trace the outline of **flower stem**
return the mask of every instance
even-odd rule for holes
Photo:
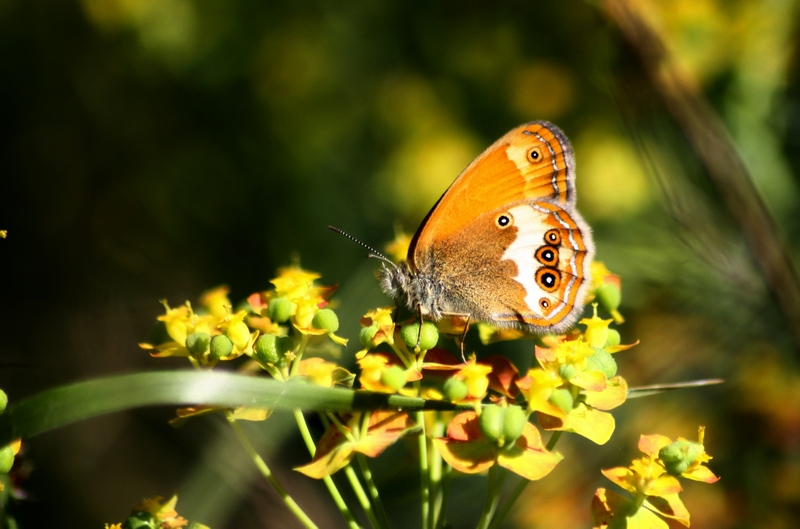
[[[495,529],[500,526],[510,511],[512,507],[530,482],[528,479],[522,478],[503,504],[501,509],[497,513],[489,527],[491,529]]]
[[[443,464],[443,477],[439,496],[441,500],[437,507],[439,508],[435,518],[436,522],[435,528],[438,529],[445,527],[447,510],[452,473],[452,467],[448,464]]]
[[[335,504],[351,529],[359,529],[359,525],[353,516],[345,502],[332,478],[328,474],[323,480],[329,493]],[[309,452],[312,457],[315,455],[316,447],[302,412],[302,410],[296,409],[293,413],[299,429]]]
[[[498,465],[496,464],[490,468],[487,478],[487,492],[481,517],[476,527],[478,529],[488,529],[496,503],[496,498],[498,494],[497,479],[498,470]]]
[[[442,518],[442,509],[444,501],[442,486],[443,464],[443,460],[440,454],[437,450],[433,449],[430,453],[430,475],[431,497],[431,527],[438,527]],[[445,427],[440,413],[437,413],[430,439],[434,439],[443,436]]]
[[[267,481],[278,494],[289,509],[304,526],[309,529],[317,527],[283,487],[271,471],[264,460],[258,453],[246,435],[237,421],[229,418],[228,422],[240,443],[251,458],[256,467]]]
[[[431,497],[427,438],[425,430],[425,420],[424,413],[420,411],[416,413],[416,420],[422,430],[418,438],[419,462],[420,467],[421,487],[420,493],[421,497],[421,529],[430,529],[430,513],[431,515],[430,501]]]
[[[372,510],[374,510],[376,517],[377,527],[388,529],[390,525],[377,488],[373,479],[366,457],[359,452],[356,456],[370,496]]]

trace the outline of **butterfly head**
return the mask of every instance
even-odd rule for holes
[[[442,285],[429,276],[418,272],[406,260],[397,265],[390,262],[388,267],[385,261],[378,274],[380,286],[383,292],[389,296],[401,302],[409,309],[415,312],[419,312],[424,316],[429,316],[436,321],[442,318],[442,308],[443,290]]]

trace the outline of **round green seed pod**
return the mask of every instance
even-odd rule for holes
[[[395,391],[399,391],[406,383],[406,375],[404,370],[400,366],[394,365],[388,368],[381,373],[381,383]]]
[[[216,335],[210,341],[209,360],[214,361],[227,356],[233,351],[233,343],[226,335]]]
[[[518,438],[522,435],[524,428],[528,421],[528,417],[525,410],[518,406],[509,406],[506,410],[504,420],[504,430],[505,446],[512,446]]]
[[[615,376],[617,372],[617,365],[612,355],[604,349],[598,348],[594,348],[594,353],[587,360],[587,369],[600,371],[609,379]]]
[[[701,444],[685,440],[678,440],[662,448],[659,452],[659,456],[666,469],[668,474],[677,476],[685,472],[688,468],[704,450]]]
[[[610,312],[618,309],[621,301],[621,291],[616,285],[605,283],[595,290],[596,298],[603,309]]]
[[[195,358],[200,358],[209,349],[211,338],[209,334],[204,332],[197,332],[188,335],[185,344],[191,355]]]
[[[122,529],[157,529],[161,527],[161,525],[154,515],[144,511],[139,511],[130,515],[122,524]]]
[[[0,448],[0,474],[7,474],[11,469],[13,465],[14,461],[14,453],[13,448],[9,445]]]
[[[434,324],[426,321],[422,324],[420,333],[420,324],[417,322],[401,327],[401,336],[408,347],[412,349],[416,347],[419,340],[419,350],[426,351],[435,347],[438,342],[439,335],[438,330]]]
[[[374,338],[378,331],[378,327],[374,325],[370,325],[372,326],[361,328],[359,335],[359,339],[362,347],[367,348],[371,348],[377,345],[374,341]]]
[[[570,380],[578,374],[577,369],[574,365],[570,364],[563,364],[559,366],[558,373],[564,380]]]
[[[463,400],[468,395],[468,386],[461,380],[450,377],[445,382],[443,386],[443,393],[446,399],[452,402],[457,402]]]
[[[565,388],[556,388],[553,392],[549,399],[550,402],[568,414],[574,408],[574,400],[570,391]]]
[[[606,343],[603,347],[612,347],[621,344],[621,337],[619,331],[609,327]]]
[[[319,310],[312,320],[312,327],[334,333],[339,329],[339,321],[337,316],[333,310],[325,308]]]
[[[257,357],[262,363],[269,364],[276,364],[280,361],[280,356],[277,349],[277,336],[272,334],[262,334],[256,341],[254,349]]]
[[[282,323],[288,321],[292,314],[294,304],[285,297],[271,299],[267,309],[267,315],[273,322]]]
[[[506,412],[505,408],[492,404],[484,407],[479,418],[479,424],[481,431],[487,439],[496,442],[502,439],[505,427],[504,422]]]
[[[0,413],[4,412],[7,406],[8,402],[8,397],[6,393],[2,390],[0,388]]]

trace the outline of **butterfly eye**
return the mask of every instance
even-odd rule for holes
[[[536,282],[541,289],[547,292],[551,293],[559,289],[558,288],[560,283],[560,276],[557,270],[546,267],[542,267],[537,270],[536,275]]]
[[[534,163],[538,163],[542,161],[542,155],[540,150],[538,147],[534,148],[528,153],[528,157],[530,161]]]
[[[559,231],[555,229],[551,229],[546,232],[544,236],[544,242],[549,245],[555,246],[559,246],[561,243],[561,235]]]
[[[558,249],[552,246],[546,245],[537,249],[535,254],[535,258],[541,263],[548,266],[555,266],[558,262]]]
[[[548,312],[549,312],[551,305],[550,301],[546,298],[540,298],[539,303],[540,308],[544,310],[546,314]]]
[[[501,228],[505,228],[510,226],[512,224],[512,220],[510,216],[506,214],[502,214],[497,217],[496,221],[496,225]]]

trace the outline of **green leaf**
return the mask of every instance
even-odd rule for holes
[[[204,405],[226,407],[248,406],[282,410],[301,409],[315,411],[339,411],[389,409],[403,409],[408,411],[472,409],[445,402],[347,389],[319,387],[302,381],[279,382],[272,379],[217,372],[179,371],[161,371],[114,376],[60,387],[32,396],[9,407],[0,417],[0,447],[18,438],[28,438],[53,429],[86,419],[106,414],[144,406],[177,406]]]

